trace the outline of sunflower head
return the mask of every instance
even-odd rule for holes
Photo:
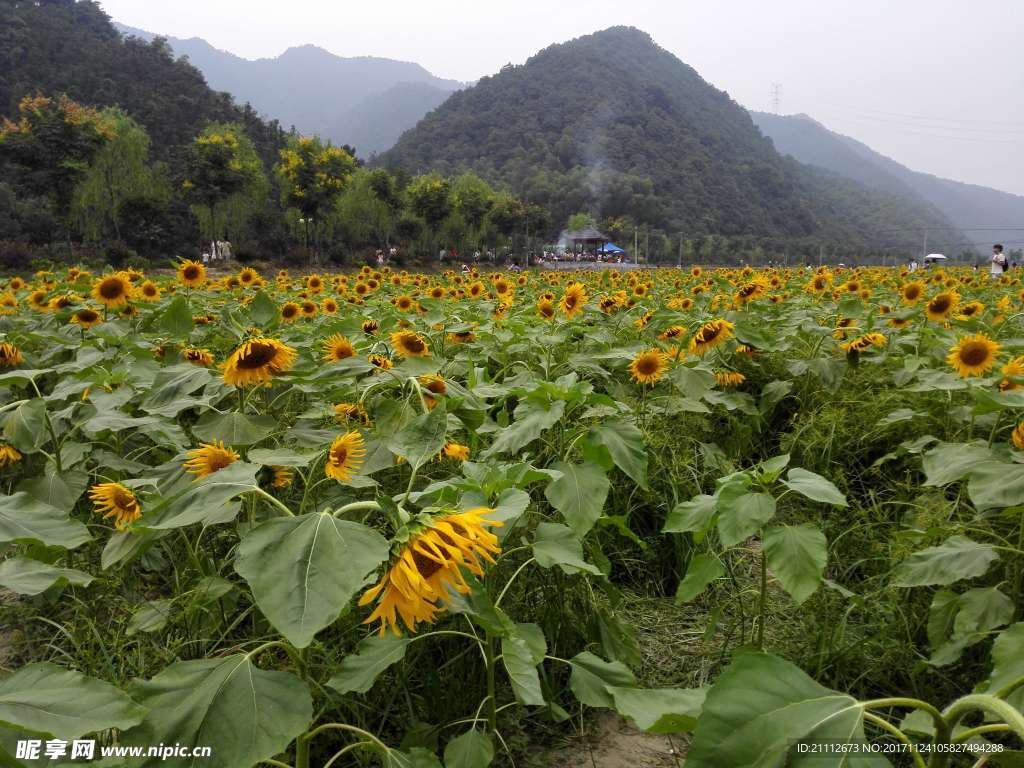
[[[23,356],[18,347],[11,343],[3,341],[0,345],[0,367],[13,367],[19,365],[24,362]]]
[[[336,334],[329,337],[324,343],[322,349],[324,362],[335,362],[352,357],[356,354],[354,346],[346,336],[340,334]]]
[[[190,363],[197,366],[210,366],[214,361],[214,356],[208,349],[202,348],[187,348],[182,351],[183,358]]]
[[[391,341],[396,351],[400,356],[408,358],[413,357],[425,357],[430,355],[429,348],[425,339],[417,333],[410,331],[398,331],[391,334]]]
[[[22,458],[21,453],[12,445],[8,444],[0,445],[0,468],[4,468],[19,462]]]
[[[943,291],[928,300],[925,309],[926,316],[932,320],[942,320],[949,316],[956,307],[959,302],[959,297],[954,291]]]
[[[94,283],[92,294],[95,299],[104,306],[110,308],[116,308],[127,304],[133,287],[124,273],[115,273],[98,278]]]
[[[105,518],[113,518],[117,530],[124,530],[141,516],[141,509],[137,499],[132,491],[119,483],[111,482],[95,485],[90,489],[89,496],[93,502],[95,511]]]
[[[364,440],[360,432],[353,430],[337,437],[332,443],[328,450],[325,471],[326,476],[341,482],[348,482],[363,463],[366,452]]]
[[[585,287],[582,283],[576,282],[571,282],[567,286],[559,302],[559,307],[569,320],[573,319],[576,315],[582,311],[587,300],[587,292]]]
[[[689,349],[691,353],[702,355],[723,343],[732,335],[733,324],[723,319],[716,319],[704,323],[691,338]]]
[[[187,288],[197,288],[202,286],[206,279],[206,269],[203,264],[190,260],[185,260],[177,267],[177,281]]]
[[[225,447],[223,441],[215,441],[203,444],[198,448],[187,452],[188,459],[183,465],[186,471],[194,475],[199,479],[206,477],[228,466],[238,460],[240,456],[229,447]]]
[[[986,375],[994,365],[1002,346],[984,334],[963,337],[950,351],[947,357],[947,363],[962,377],[973,377]]]
[[[447,442],[444,446],[441,453],[444,457],[458,461],[464,461],[468,460],[470,453],[469,447],[463,444],[452,442]]]
[[[224,380],[227,384],[242,387],[258,384],[269,384],[272,378],[291,369],[296,359],[296,351],[276,339],[259,337],[247,340],[237,348],[223,365]]]
[[[640,384],[651,384],[656,382],[663,376],[668,364],[667,356],[658,349],[650,349],[637,354],[629,366],[632,379]]]

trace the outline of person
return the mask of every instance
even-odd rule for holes
[[[916,272],[919,266],[916,258],[912,257],[910,261],[909,268],[910,273]]]
[[[1003,253],[1003,244],[994,244],[992,248],[993,254],[990,260],[991,264],[990,271],[990,279],[996,280],[1006,271],[1007,263],[1006,257]]]

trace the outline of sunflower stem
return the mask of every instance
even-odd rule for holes
[[[262,497],[268,501],[273,505],[287,514],[287,516],[294,517],[294,514],[285,504],[262,489],[257,487],[253,487],[252,492]]]
[[[497,718],[496,689],[495,681],[496,667],[495,642],[492,634],[488,631],[486,634],[485,655],[487,663],[486,667],[487,683],[488,717],[488,725],[491,733],[496,733]]]

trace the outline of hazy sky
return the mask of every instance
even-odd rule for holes
[[[747,108],[771,111],[771,83],[781,83],[781,113],[805,112],[837,131],[856,138],[913,169],[1024,194],[1024,0],[676,0],[556,1],[380,0],[356,2],[330,0],[100,0],[115,21],[175,37],[201,37],[217,47],[248,58],[275,56],[290,46],[313,43],[342,56],[373,55],[418,62],[438,76],[470,81],[510,63],[520,63],[544,46],[615,25],[637,26]]]

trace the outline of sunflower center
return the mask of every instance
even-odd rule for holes
[[[276,350],[272,345],[260,342],[251,342],[248,347],[239,358],[237,362],[237,367],[246,370],[258,369],[263,367],[274,360],[276,354]]]
[[[120,280],[114,279],[104,281],[100,284],[99,291],[100,295],[106,299],[115,299],[120,297],[124,292],[124,287]]]
[[[939,296],[932,301],[930,307],[934,313],[943,313],[950,307],[950,299],[945,296]]]
[[[183,271],[183,277],[187,280],[194,280],[198,279],[199,275],[199,270],[197,266],[190,265],[185,267]]]
[[[979,342],[968,342],[962,346],[959,355],[960,359],[965,365],[972,366],[976,366],[984,364],[988,359],[989,355],[989,351],[987,346]]]
[[[419,573],[424,579],[428,579],[443,567],[434,560],[423,555],[417,551],[413,551],[413,559]]]
[[[410,335],[403,340],[406,348],[412,352],[419,352],[424,350],[424,343],[416,335]]]
[[[654,373],[658,370],[658,362],[656,358],[652,356],[641,357],[637,362],[637,369],[639,373],[646,375],[650,375]]]

